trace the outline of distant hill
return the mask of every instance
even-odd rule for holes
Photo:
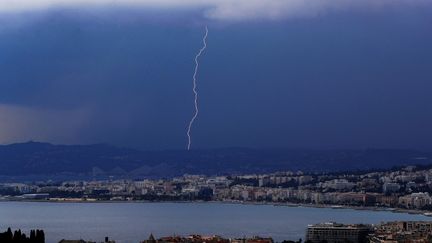
[[[77,177],[103,177],[112,176],[133,178],[150,177],[168,177],[186,174],[237,174],[297,170],[312,172],[360,170],[389,168],[402,165],[425,164],[432,164],[432,153],[410,150],[384,149],[350,150],[311,150],[289,149],[250,149],[240,148],[218,149],[208,149],[188,151],[182,150],[154,151],[142,151],[101,144],[93,145],[54,145],[47,143],[29,142],[0,146],[0,176],[7,177],[21,177],[31,178],[31,176],[67,176],[72,178]]]

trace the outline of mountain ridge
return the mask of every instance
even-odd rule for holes
[[[233,148],[186,150],[174,150],[144,151],[105,144],[79,145],[56,145],[48,143],[29,141],[31,142],[0,145],[0,176],[8,176],[53,175],[63,174],[107,177],[112,176],[137,178],[148,177],[170,177],[185,174],[204,174],[208,175],[225,174],[267,173],[277,171],[288,171],[325,172],[365,170],[372,169],[383,169],[405,165],[425,165],[432,164],[432,153],[407,149],[335,149],[331,150],[297,149],[285,149],[281,148],[271,149]]]

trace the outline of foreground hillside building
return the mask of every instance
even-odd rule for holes
[[[370,232],[371,234],[371,227],[364,225],[346,225],[334,223],[321,223],[323,224],[310,225],[308,226],[306,236],[306,241],[312,243],[320,243],[324,242],[331,243],[344,243],[348,242],[353,243],[364,243],[368,242],[367,237]]]
[[[418,221],[398,221],[394,222],[390,222],[382,224],[375,228],[375,232],[370,237],[370,242],[375,243],[387,243],[410,242],[421,243],[432,242],[432,222]]]
[[[152,233],[148,239],[141,242],[142,243],[274,243],[273,238],[264,238],[256,236],[252,238],[230,239],[223,238],[219,236],[211,236],[191,235],[186,237],[178,236],[174,236],[162,237],[156,240]]]

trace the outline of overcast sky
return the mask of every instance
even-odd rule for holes
[[[0,12],[7,13],[14,13],[34,11],[44,11],[59,8],[79,8],[83,9],[96,8],[119,8],[123,7],[130,8],[172,10],[197,9],[201,9],[201,15],[209,19],[239,21],[255,19],[274,20],[297,16],[303,16],[312,17],[331,12],[337,12],[358,9],[373,11],[380,10],[387,10],[393,8],[416,7],[422,7],[430,5],[429,0],[336,0],[329,1],[327,0],[2,0],[0,3]]]
[[[105,143],[147,149],[181,149],[186,147],[186,126],[193,112],[192,78],[195,54],[200,48],[205,25],[209,25],[208,48],[202,56],[198,79],[201,112],[192,130],[194,148],[225,147],[352,148],[386,147],[432,149],[432,2],[424,0],[266,0],[124,0],[77,0],[0,0],[0,144],[33,140],[61,143]]]

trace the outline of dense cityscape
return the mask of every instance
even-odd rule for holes
[[[393,208],[423,212],[427,215],[432,206],[432,169],[424,167],[410,166],[386,171],[376,171],[361,173],[340,173],[308,174],[301,172],[280,172],[269,174],[254,175],[220,176],[186,175],[179,177],[167,179],[159,179],[129,180],[125,179],[84,181],[13,183],[0,183],[1,200],[77,201],[131,201],[135,200],[154,201],[211,201],[257,203],[292,204],[304,204],[320,206],[345,206],[360,207]]]

